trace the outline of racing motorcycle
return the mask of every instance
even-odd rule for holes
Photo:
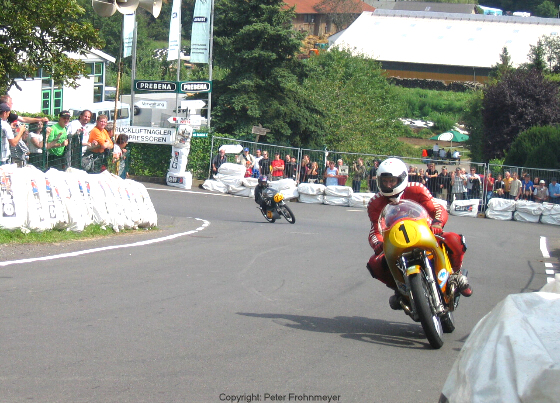
[[[395,204],[388,204],[381,213],[378,224],[384,239],[384,251],[386,260],[401,295],[400,304],[406,314],[421,324],[430,345],[437,350],[443,345],[443,333],[452,333],[455,328],[453,312],[458,305],[460,295],[456,278],[453,274],[446,247],[442,237],[434,235],[430,229],[431,218],[421,205],[411,200],[403,200]]]
[[[284,196],[278,191],[270,187],[268,187],[262,191],[262,196],[266,203],[267,207],[265,209],[259,206],[260,211],[268,222],[273,223],[282,215],[290,224],[294,224],[296,220],[293,213],[284,200]]]

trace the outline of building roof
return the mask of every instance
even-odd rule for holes
[[[295,10],[296,14],[325,14],[322,12],[318,12],[315,8],[322,0],[283,0],[290,7],[295,6]],[[376,9],[362,1],[358,0],[351,0],[358,4],[360,8],[360,12],[367,11],[373,12]]]
[[[453,13],[474,14],[475,10],[476,4],[441,3],[429,2],[405,1],[385,1],[363,0],[368,4],[372,6],[376,9],[396,10],[405,11],[415,11],[438,12]]]
[[[355,53],[361,53],[382,61],[490,68],[498,63],[503,47],[507,47],[513,65],[517,66],[528,62],[527,56],[530,50],[530,45],[536,45],[539,38],[545,35],[560,35],[560,20],[550,18],[494,16],[424,12],[412,12],[385,10],[377,10],[373,12],[364,12],[343,33],[335,42],[334,46],[348,48]]]

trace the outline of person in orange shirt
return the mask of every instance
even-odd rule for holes
[[[82,160],[82,167],[89,172],[101,172],[107,169],[107,159],[110,153],[110,151],[114,146],[109,134],[106,129],[108,119],[106,115],[98,115],[96,122],[96,126],[90,131],[88,143],[90,144],[87,151]]]
[[[89,149],[94,153],[103,153],[107,150],[111,150],[114,146],[112,141],[106,129],[108,119],[106,115],[99,115],[96,121],[96,125],[90,132],[88,141],[91,145]]]

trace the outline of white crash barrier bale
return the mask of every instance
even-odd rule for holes
[[[371,199],[375,194],[376,193],[353,193],[350,199],[350,207],[352,207],[367,208],[368,204]]]
[[[244,187],[251,187],[253,188],[257,186],[258,184],[258,179],[256,178],[246,177],[248,178],[243,178],[241,182]]]
[[[529,201],[521,200],[522,201],[517,201],[515,207],[516,207],[516,211],[527,213],[538,216],[540,216],[543,210],[543,206],[541,203],[537,203]]]
[[[519,211],[515,211],[513,214],[513,218],[515,221],[524,222],[528,222],[535,223],[539,222],[540,218],[540,214],[536,216],[530,213]]]
[[[449,374],[442,391],[440,401],[457,402],[557,402],[560,392],[560,351],[557,347],[560,330],[560,294],[545,292],[511,294],[503,300],[475,326],[460,352]]]
[[[328,205],[340,206],[344,206],[346,207],[350,206],[350,200],[351,196],[347,197],[336,196],[330,195],[325,195],[324,198],[323,204]]]
[[[499,220],[512,220],[515,209],[516,202],[513,200],[498,198],[491,198],[488,202],[486,213],[486,217],[489,218]]]
[[[254,193],[255,189],[254,187],[237,186],[228,186],[228,193],[229,193],[236,196],[249,197],[254,197]]]
[[[296,182],[292,179],[280,179],[282,180],[273,181],[269,181],[269,186],[274,189],[280,191],[286,189],[293,189],[297,188]]]
[[[221,174],[220,173],[215,175],[214,174],[215,181],[216,180],[224,184],[228,187],[239,187],[243,185],[243,180],[244,178],[238,176]]]
[[[299,195],[299,199],[298,197],[299,202],[311,204],[323,204],[325,195],[321,194],[316,194],[316,195],[301,193],[300,191]]]
[[[212,191],[214,191],[222,193],[227,193],[228,189],[227,185],[219,181],[215,180],[208,179],[203,183],[202,187],[207,190]]]
[[[524,222],[532,222],[534,223],[539,222],[540,216],[543,210],[543,204],[522,200],[516,202],[516,210],[513,215],[514,220]]]
[[[246,172],[246,168],[243,166],[239,164],[231,163],[223,163],[218,169],[218,174],[220,174],[226,176],[231,176],[236,177],[240,179],[244,178]]]
[[[69,220],[68,226],[68,230],[81,232],[87,225],[94,223],[94,216],[93,205],[89,198],[86,187],[86,183],[81,177],[79,170],[70,168],[64,173],[57,174],[57,169],[52,168],[47,171],[47,175],[55,175],[66,183],[68,190],[68,197],[65,202]]]
[[[218,151],[224,150],[226,154],[239,154],[242,152],[243,148],[244,147],[239,144],[235,144],[231,145],[223,145],[219,147]]]
[[[24,226],[27,219],[27,211],[28,193],[30,190],[30,185],[27,184],[28,174],[21,169],[18,169],[15,164],[0,166],[0,198],[2,210],[0,216],[0,227],[11,230],[18,229],[26,231]]]
[[[300,183],[297,188],[300,195],[302,194],[311,195],[323,195],[326,187],[322,184],[308,183]]]
[[[169,171],[166,177],[166,182],[168,186],[179,187],[177,188],[187,189],[187,190],[192,188],[192,172],[183,172],[177,173]]]
[[[137,222],[138,224],[139,219],[137,216],[137,210],[133,207],[131,198],[129,193],[126,187],[125,181],[119,177],[106,171],[102,174],[106,174],[109,178],[106,180],[110,181],[115,189],[116,187],[116,197],[118,197],[120,202],[119,204],[122,209],[122,215],[123,225],[122,223],[124,229],[137,229],[138,227]]]
[[[28,176],[26,183],[30,185],[30,192],[28,192],[27,213],[27,219],[24,227],[31,231],[45,231],[53,228],[56,220],[56,215],[54,209],[54,202],[51,197],[47,193],[47,187],[44,173],[35,168],[28,169],[23,167]],[[51,211],[53,216],[51,219]]]
[[[185,172],[188,161],[188,157],[190,150],[189,148],[178,148],[174,146],[172,149],[170,164],[169,169],[170,172],[179,173]]]
[[[45,186],[47,194],[47,200],[50,218],[52,221],[52,228],[59,229],[67,229],[69,223],[68,214],[64,200],[67,196],[68,188],[66,183],[64,180],[61,186],[57,185],[60,181],[55,178],[51,180],[51,173],[48,171],[44,174],[35,167],[29,165],[24,168],[34,171],[37,171],[44,175],[45,181]],[[61,175],[65,177],[65,174]],[[60,171],[52,170],[58,172]]]
[[[289,200],[296,199],[300,196],[296,187],[292,187],[294,188],[283,189],[279,191],[284,197],[285,200]]]
[[[469,200],[456,200],[452,202],[450,209],[450,214],[455,216],[476,217],[478,213],[479,199],[471,199]]]
[[[542,223],[556,225],[560,225],[560,205],[556,204],[548,203],[543,203],[543,209],[542,214],[540,220]]]
[[[334,196],[350,198],[352,196],[353,192],[352,188],[348,186],[326,186],[325,189],[324,194],[327,196]]]
[[[118,185],[113,180],[112,176],[109,172],[105,171],[99,174],[93,174],[97,175],[99,182],[105,194],[106,203],[110,212],[110,224],[109,224],[116,233],[125,228],[126,218],[123,202],[121,199],[118,189]]]
[[[138,227],[143,228],[148,228],[157,226],[157,214],[146,187],[140,183],[126,178],[125,182],[130,190],[132,188],[134,198],[138,208],[140,216],[138,224]]]

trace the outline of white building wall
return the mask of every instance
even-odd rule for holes
[[[63,94],[63,110],[75,109],[79,109],[80,106],[90,104],[94,102],[94,79],[86,77],[81,77],[77,82],[79,86],[75,89],[70,87],[64,87]]]
[[[21,87],[22,91],[18,90],[14,85],[8,92],[13,101],[13,109],[19,112],[36,113],[41,111],[41,89],[42,81],[39,79],[30,79],[26,80],[16,80],[17,84]]]

